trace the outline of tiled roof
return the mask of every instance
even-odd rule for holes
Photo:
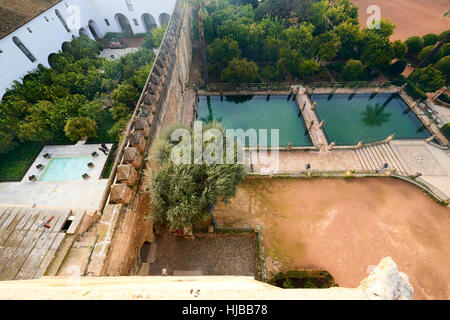
[[[0,39],[17,29],[31,20],[44,11],[62,0],[0,0]]]

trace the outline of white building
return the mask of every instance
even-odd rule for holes
[[[34,12],[36,15],[31,20],[17,19],[16,25],[11,28],[6,27],[0,23],[0,99],[15,80],[21,81],[21,78],[40,64],[49,68],[48,57],[53,53],[61,52],[64,42],[70,41],[74,38],[84,34],[92,38],[101,38],[108,32],[131,32],[135,34],[149,31],[153,26],[167,24],[175,6],[177,0],[65,0],[61,1],[53,0],[48,0],[49,4],[57,3],[45,10]],[[15,9],[19,18],[21,14],[20,4],[27,7],[30,1],[17,0]],[[0,3],[0,13],[6,15],[13,12]]]

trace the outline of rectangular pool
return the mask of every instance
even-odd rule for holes
[[[52,159],[47,165],[44,171],[39,178],[39,181],[72,181],[83,180],[82,175],[88,172],[88,163],[93,161],[92,157],[58,157]]]
[[[267,146],[265,146],[258,140],[261,147],[271,147],[270,134],[270,129],[279,129],[279,147],[285,147],[290,143],[295,147],[307,147],[313,145],[296,101],[286,95],[272,95],[268,100],[266,96],[235,96],[201,96],[198,108],[197,119],[206,123],[215,119],[221,122],[226,129],[242,129],[245,131],[249,129],[255,129],[258,133],[260,128],[269,130],[267,134]],[[245,145],[249,145],[247,140]]]
[[[311,95],[311,102],[318,102],[315,111],[320,121],[325,120],[324,132],[330,143],[334,141],[338,145],[356,145],[359,141],[370,142],[384,139],[394,133],[397,139],[425,139],[431,136],[430,132],[398,94],[381,93],[376,95],[366,94],[362,94],[350,95],[346,94],[324,95]]]

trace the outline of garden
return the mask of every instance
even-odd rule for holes
[[[49,57],[50,69],[40,65],[24,77],[22,83],[16,80],[4,96],[0,104],[0,180],[15,181],[20,180],[44,144],[66,144],[73,143],[84,137],[88,137],[88,143],[117,143],[130,119],[155,58],[154,52],[146,48],[142,48],[117,60],[110,61],[99,57],[102,47],[96,42],[83,35],[64,45],[62,53],[53,54]]]

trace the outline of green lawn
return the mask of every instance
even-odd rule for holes
[[[34,161],[36,157],[42,149],[44,145],[41,143],[23,143],[8,153],[4,154],[0,154],[0,181],[20,181]]]

